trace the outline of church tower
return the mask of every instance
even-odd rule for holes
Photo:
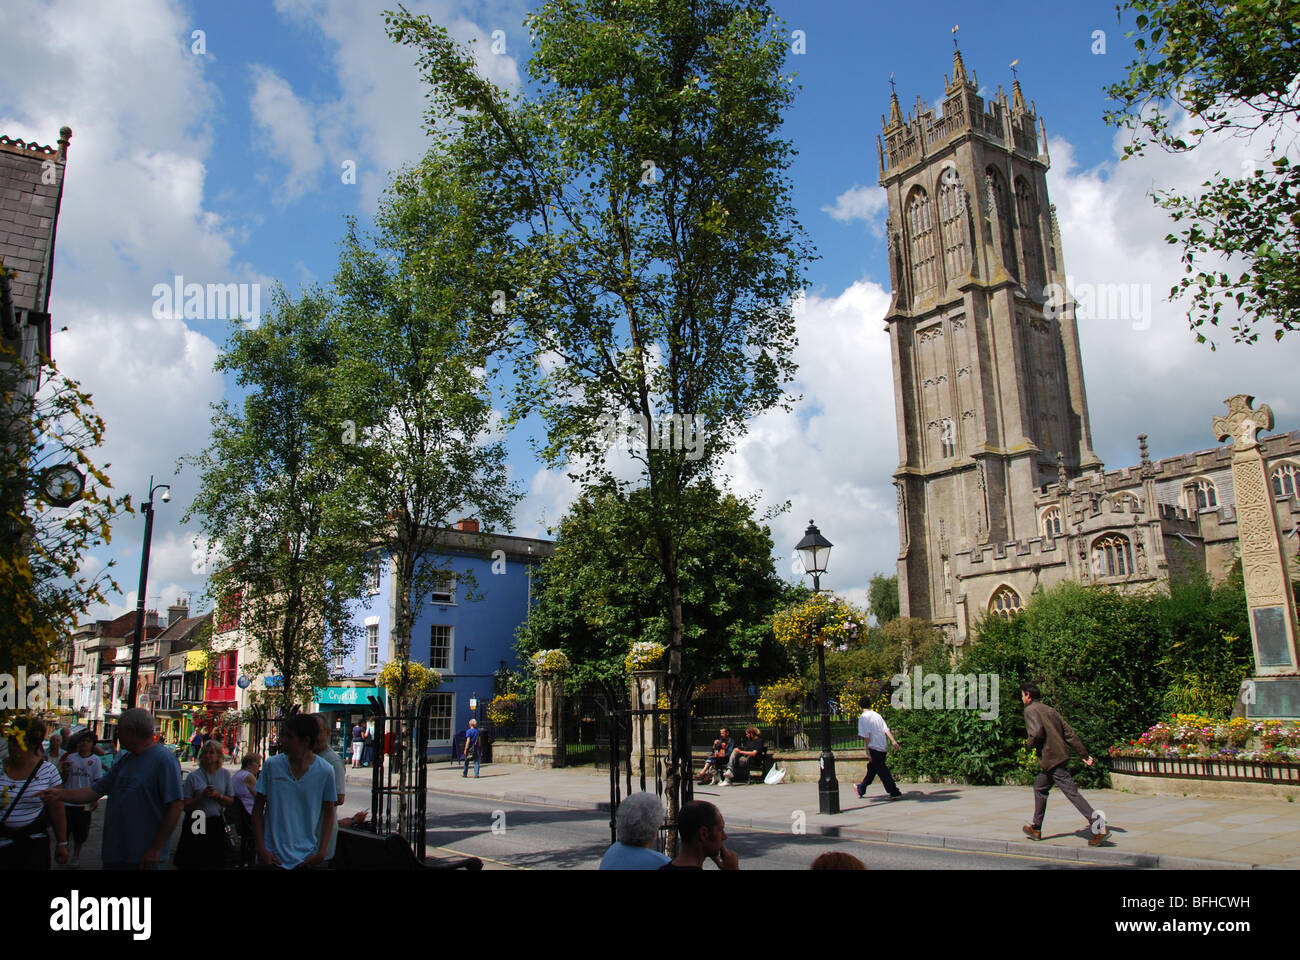
[[[1092,444],[1073,303],[1068,300],[1058,224],[1047,194],[1047,135],[1016,79],[1010,100],[1000,87],[992,103],[983,101],[957,50],[940,117],[920,101],[905,120],[895,92],[878,144],[882,185],[889,195],[887,232],[892,300],[886,320],[891,343],[900,460],[895,475],[900,525],[899,590],[902,615],[922,617],[962,634],[955,604],[961,572],[953,557],[988,544],[1007,545],[1041,535],[1035,499],[1044,487],[1101,467]]]

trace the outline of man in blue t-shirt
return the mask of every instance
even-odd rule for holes
[[[311,715],[296,715],[285,721],[280,730],[279,742],[282,752],[267,760],[257,781],[253,815],[253,826],[260,866],[276,866],[286,869],[315,869],[326,861],[334,829],[337,798],[334,769],[311,751],[318,734],[317,719]]]
[[[167,861],[170,838],[181,816],[183,801],[180,765],[170,750],[154,741],[154,720],[147,710],[136,708],[124,712],[119,722],[118,737],[123,749],[108,774],[89,787],[74,789],[61,788],[44,791],[41,797],[75,803],[88,803],[108,794],[103,833],[102,865],[104,869],[154,869]]]

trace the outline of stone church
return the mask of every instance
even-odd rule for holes
[[[1067,282],[1062,240],[1045,179],[1050,163],[1045,129],[1015,80],[1010,99],[1002,89],[986,103],[956,51],[940,117],[919,100],[905,120],[895,92],[878,147],[889,212],[887,231],[892,300],[886,320],[891,345],[900,460],[896,473],[900,538],[898,568],[901,615],[930,619],[961,645],[982,615],[1013,615],[1036,589],[1069,580],[1136,591],[1161,586],[1182,570],[1206,570],[1217,579],[1228,571],[1237,553],[1237,524],[1229,447],[1218,447],[1152,462],[1141,435],[1139,464],[1107,472],[1093,448],[1074,302],[1051,294]],[[1290,556],[1300,544],[1300,430],[1262,439],[1276,513]],[[1221,408],[1202,411],[1208,434],[1211,419],[1226,412]]]

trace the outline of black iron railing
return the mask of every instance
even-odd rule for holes
[[[426,694],[410,711],[398,714],[388,714],[384,702],[373,696],[369,697],[375,719],[374,757],[371,796],[371,821],[377,834],[400,834],[420,861],[426,860],[426,798],[429,731],[434,698]]]
[[[1109,762],[1113,773],[1201,780],[1236,781],[1300,785],[1300,764],[1269,761],[1245,761],[1227,758],[1156,758],[1112,757]]]

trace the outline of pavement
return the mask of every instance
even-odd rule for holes
[[[1105,815],[1112,836],[1102,847],[1088,847],[1088,825],[1057,790],[1050,795],[1041,841],[1031,841],[1020,832],[1034,810],[1031,788],[898,782],[904,798],[889,802],[878,782],[869,788],[865,799],[857,798],[853,780],[862,770],[851,763],[840,763],[840,814],[819,814],[817,783],[760,784],[726,787],[696,787],[695,797],[717,804],[730,828],[794,831],[872,841],[986,853],[1019,854],[1148,869],[1300,869],[1300,804],[1274,798],[1248,799],[1191,796],[1151,797],[1110,790],[1082,790],[1086,799]],[[609,811],[610,778],[587,767],[547,770],[505,763],[483,765],[480,778],[461,778],[459,766],[441,762],[428,767],[428,788],[443,794],[579,810]],[[346,813],[366,807],[371,770],[349,768]],[[104,802],[95,813],[79,869],[99,869]]]
[[[695,797],[717,804],[728,827],[786,831],[802,828],[806,833],[974,852],[1019,854],[1148,869],[1300,869],[1300,804],[1276,799],[1141,796],[1112,790],[1081,790],[1094,809],[1103,810],[1112,835],[1102,847],[1088,847],[1088,824],[1057,790],[1050,795],[1041,841],[1032,841],[1020,831],[1032,816],[1032,788],[898,782],[904,798],[890,802],[878,782],[869,787],[865,799],[857,798],[854,779],[864,768],[845,762],[840,765],[840,814],[820,815],[816,782],[695,788]],[[481,778],[461,778],[460,767],[443,762],[429,766],[428,789],[447,794],[586,810],[609,810],[610,784],[608,773],[597,774],[589,767],[543,770],[515,764],[483,765]],[[348,782],[362,791],[369,782],[369,769],[348,770]]]

